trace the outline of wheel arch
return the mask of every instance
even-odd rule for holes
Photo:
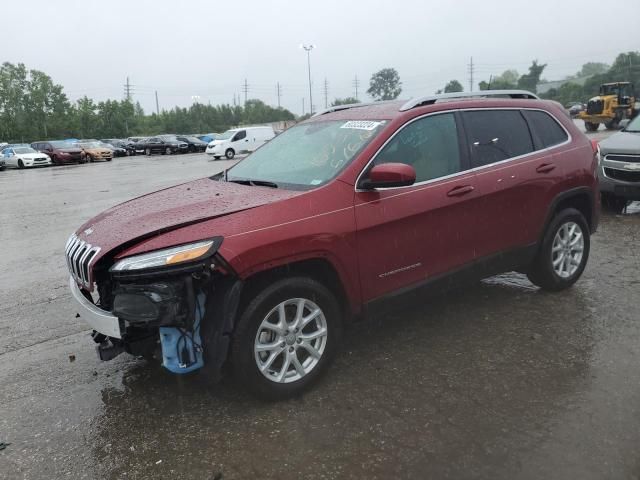
[[[242,276],[244,284],[240,305],[246,305],[249,298],[257,292],[277,280],[294,276],[306,276],[318,281],[330,290],[335,295],[346,319],[358,311],[358,304],[352,300],[352,292],[348,292],[348,286],[340,267],[333,261],[329,255],[316,253],[282,260],[266,265],[259,269],[254,269]]]
[[[555,197],[550,207],[545,220],[544,228],[541,232],[539,242],[541,242],[548,227],[554,216],[559,212],[566,208],[574,208],[583,214],[589,227],[591,233],[595,233],[598,223],[598,207],[595,201],[594,192],[588,187],[578,187],[561,193]]]

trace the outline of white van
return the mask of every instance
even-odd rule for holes
[[[232,159],[237,153],[246,152],[252,152],[275,136],[272,126],[256,126],[252,127],[237,128],[228,130],[207,145],[206,153],[218,159],[224,156],[228,159]]]

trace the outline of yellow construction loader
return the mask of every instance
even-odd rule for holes
[[[599,95],[589,100],[585,111],[579,113],[577,118],[584,120],[586,131],[594,131],[598,130],[600,124],[604,122],[606,129],[617,129],[620,121],[626,118],[633,118],[637,112],[636,109],[636,99],[633,84],[629,82],[614,82],[600,85]]]

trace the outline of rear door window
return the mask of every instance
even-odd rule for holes
[[[438,178],[460,172],[462,167],[457,126],[454,114],[450,113],[441,114],[428,116],[414,121],[398,132],[376,157],[375,164],[394,163],[404,163],[412,166],[416,172],[416,183]]]
[[[531,110],[524,110],[523,113],[529,124],[536,143],[536,149],[541,149],[546,148],[563,143],[568,140],[568,136],[566,132],[554,118],[546,112]]]
[[[487,165],[523,155],[534,151],[533,141],[527,123],[519,110],[479,110],[477,111],[466,111],[462,113],[468,142],[473,163],[475,167]]]

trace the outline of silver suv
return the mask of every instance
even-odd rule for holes
[[[603,205],[608,208],[618,213],[623,212],[630,200],[640,200],[640,116],[636,116],[628,125],[619,132],[600,142],[599,147],[600,162],[599,173],[600,187]]]

